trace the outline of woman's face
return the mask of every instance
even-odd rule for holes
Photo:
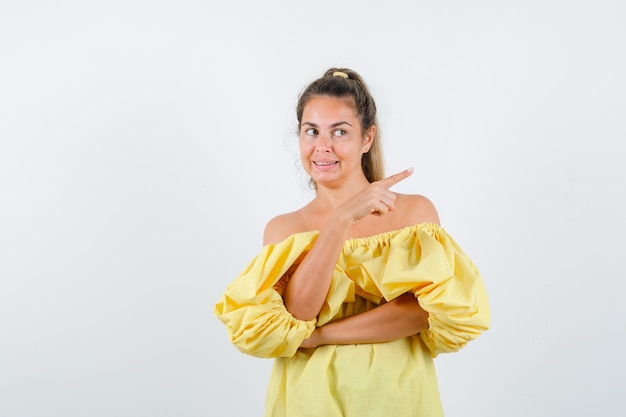
[[[303,167],[312,179],[319,185],[340,185],[343,181],[357,178],[361,180],[364,176],[361,166],[362,155],[369,150],[375,133],[375,126],[370,127],[364,134],[361,127],[361,123],[350,100],[324,96],[311,98],[304,108],[300,128],[300,150]]]

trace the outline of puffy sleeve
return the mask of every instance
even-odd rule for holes
[[[302,256],[308,251],[317,237],[318,232],[307,232],[290,236],[282,242],[272,245],[266,245],[237,278],[227,288],[225,292],[214,307],[214,315],[225,325],[231,341],[241,352],[254,356],[265,358],[293,356],[302,342],[314,332],[316,320],[304,321],[296,319],[287,311],[281,295],[284,279],[289,277]]]
[[[434,358],[440,353],[453,352],[457,351],[490,327],[490,308],[485,288],[478,269],[467,255],[452,238],[440,226],[433,224],[424,224],[409,233],[402,233],[395,236],[390,244],[386,255],[365,262],[362,266],[368,276],[373,280],[385,299],[391,300],[406,292],[414,293],[422,308],[429,313],[429,328],[418,334]]]

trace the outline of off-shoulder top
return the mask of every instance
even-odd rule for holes
[[[287,280],[319,235],[318,231],[297,233],[278,243],[264,246],[260,252],[228,287],[215,306],[214,314],[225,325],[231,341],[242,353],[265,358],[276,358],[268,387],[266,416],[365,416],[372,415],[433,416],[442,415],[432,358],[440,353],[457,351],[490,327],[490,316],[488,299],[478,268],[441,226],[430,223],[422,223],[368,237],[348,239],[345,243],[335,268],[327,298],[317,318],[309,321],[298,320],[286,310],[281,294]],[[364,312],[408,292],[415,294],[421,307],[429,313],[429,327],[417,335],[387,343],[321,346],[315,349],[298,349],[303,340],[309,337],[315,328],[337,319]]]

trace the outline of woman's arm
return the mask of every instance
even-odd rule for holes
[[[352,223],[347,216],[336,216],[330,220],[320,232],[317,239],[288,282],[283,293],[283,300],[288,311],[295,317],[301,320],[310,320],[316,317],[319,313],[328,293],[336,263],[343,247],[347,234]]]
[[[317,317],[327,296],[335,266],[351,227],[355,223],[361,219],[373,213],[385,213],[394,209],[396,194],[388,190],[391,186],[411,175],[412,170],[407,170],[371,184],[336,208],[332,212],[311,249],[306,255],[289,280],[282,295],[287,309],[295,318],[307,321]],[[273,234],[270,224],[270,230],[266,229],[264,244],[269,243]]]
[[[299,264],[286,283],[282,293],[284,304],[288,311],[297,319],[307,321],[316,317],[320,310],[327,295],[336,263],[345,241],[345,237],[351,225],[349,218],[345,218],[338,215],[333,215],[321,230],[314,243]],[[266,227],[264,238],[264,245],[282,240],[286,236],[290,235],[291,222],[288,217],[273,219]]]
[[[300,348],[314,348],[321,345],[334,344],[350,344],[387,342],[416,334],[428,328],[428,313],[422,309],[413,294],[407,293],[388,303],[383,304],[378,307],[366,312],[334,321],[316,329],[312,335],[301,344]]]

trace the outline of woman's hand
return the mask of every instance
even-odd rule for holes
[[[338,210],[348,213],[353,224],[370,214],[381,215],[394,210],[395,206],[394,204],[397,197],[395,193],[389,190],[393,185],[407,178],[413,173],[413,169],[411,168],[388,177],[379,181],[374,182],[339,206]]]
[[[318,341],[319,329],[320,328],[316,328],[309,338],[305,339],[300,346],[300,348],[306,349],[310,349],[318,347],[320,345]]]

